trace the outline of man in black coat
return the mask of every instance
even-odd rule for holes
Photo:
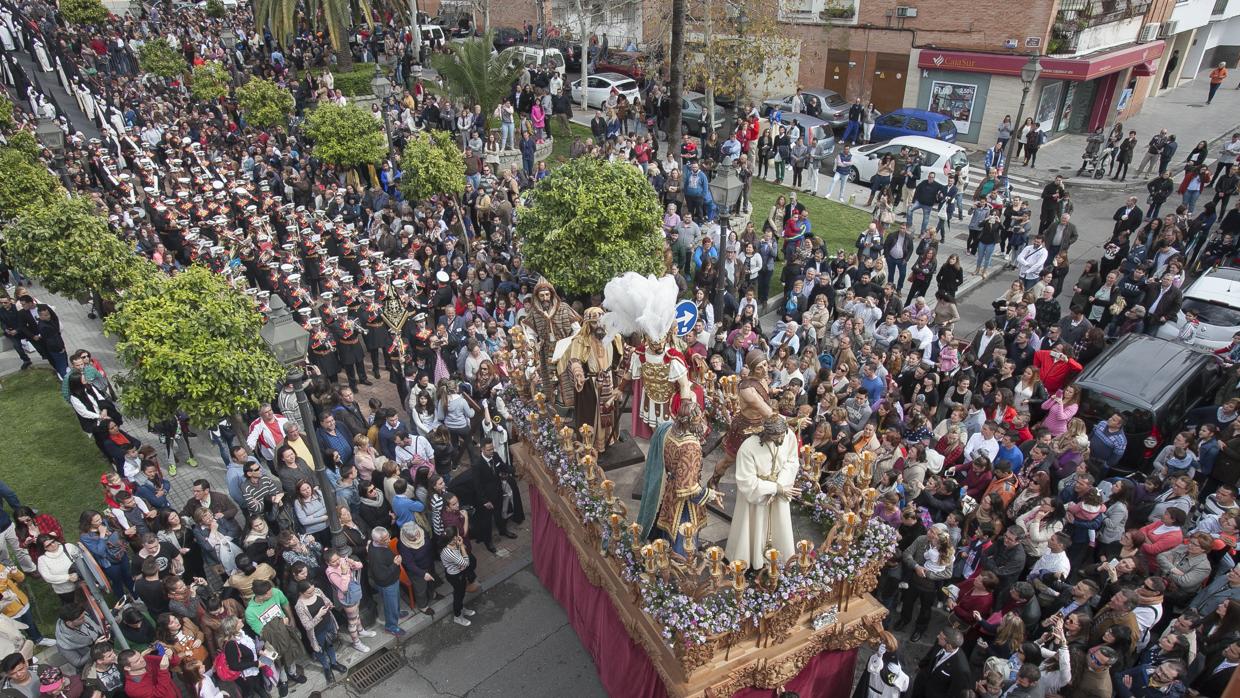
[[[1222,696],[1240,660],[1240,641],[1235,641],[1228,645],[1217,655],[1207,657],[1202,672],[1192,681],[1191,686],[1200,696]]]
[[[1174,286],[1174,276],[1165,271],[1157,283],[1151,282],[1147,287],[1144,305],[1146,309],[1147,332],[1153,334],[1161,324],[1176,321],[1183,299],[1182,292]]]
[[[1138,201],[1136,197],[1128,197],[1125,205],[1118,208],[1112,217],[1115,222],[1112,233],[1113,237],[1118,235],[1121,230],[1126,230],[1131,233],[1136,231],[1141,225],[1144,219],[1144,214],[1141,208],[1137,205]]]
[[[932,695],[943,698],[963,698],[972,685],[968,660],[960,649],[963,642],[963,635],[953,627],[946,627],[938,634],[936,646],[930,649],[920,662],[910,694],[911,698],[925,698]]]
[[[32,364],[31,360],[22,345],[22,339],[29,339],[26,330],[27,322],[23,319],[23,315],[14,302],[6,293],[0,296],[0,328],[17,353],[22,362],[21,366],[22,370],[30,368]]]
[[[596,110],[594,116],[590,122],[590,127],[595,143],[600,144],[606,140],[607,124],[600,110]]]

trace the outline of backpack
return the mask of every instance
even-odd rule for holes
[[[222,649],[216,655],[213,664],[216,678],[229,682],[234,682],[241,677],[241,673],[230,668],[227,663],[224,650]]]

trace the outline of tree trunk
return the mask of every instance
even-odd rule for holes
[[[702,56],[704,63],[706,79],[704,87],[704,99],[705,103],[704,118],[702,133],[702,141],[705,142],[708,132],[714,129],[713,118],[713,112],[715,96],[715,92],[713,84],[714,76],[711,48],[713,24],[712,10],[712,0],[705,0],[704,7],[704,17],[703,48]]]
[[[583,0],[576,0],[576,5],[580,30],[580,66],[581,106],[584,112],[589,112],[588,97],[588,54],[589,42],[588,19]]]
[[[670,67],[670,75],[669,114],[667,128],[669,150],[677,155],[681,136],[682,102],[684,75],[683,69],[684,53],[684,38],[686,7],[687,0],[672,0]],[[706,108],[710,108],[709,103]]]

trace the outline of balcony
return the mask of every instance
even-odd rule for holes
[[[1229,0],[1215,0],[1215,2],[1212,11],[1212,16],[1221,16],[1226,14]]]
[[[787,23],[817,25],[855,25],[857,21],[859,0],[785,0],[779,4],[779,21]]]
[[[1141,20],[1152,4],[1151,0],[1063,0],[1060,4],[1047,49],[1047,54],[1074,54],[1090,48],[1090,41],[1081,39],[1099,34],[1097,28],[1127,20]]]

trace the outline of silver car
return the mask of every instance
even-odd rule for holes
[[[816,117],[831,124],[835,128],[842,127],[847,124],[850,104],[843,96],[833,90],[823,89],[810,89],[800,91],[805,102],[807,115],[817,113]],[[790,112],[794,95],[788,95],[781,98],[773,98],[764,101],[761,107],[761,116],[766,116],[776,106],[785,113]]]
[[[695,91],[683,91],[682,96],[682,132],[699,137],[706,137],[703,132],[705,95]],[[724,109],[716,105],[713,110],[712,119],[710,130],[716,130],[722,127],[725,121],[726,113]]]

